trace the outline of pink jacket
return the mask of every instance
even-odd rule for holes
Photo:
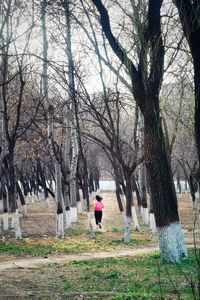
[[[94,203],[94,210],[97,211],[102,211],[103,207],[104,209],[104,205],[101,201],[97,201],[97,199]]]

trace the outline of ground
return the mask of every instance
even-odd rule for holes
[[[130,244],[123,244],[123,237],[122,218],[119,212],[114,193],[103,193],[105,208],[103,214],[103,230],[95,230],[96,238],[92,240],[88,232],[87,217],[85,213],[79,215],[79,223],[73,225],[72,229],[67,231],[64,240],[55,238],[55,204],[52,199],[50,209],[46,208],[44,202],[28,203],[28,210],[29,215],[27,220],[20,220],[23,234],[23,241],[14,241],[12,229],[8,233],[2,232],[3,240],[0,244],[0,299],[161,299],[158,287],[151,296],[151,287],[159,282],[165,282],[164,278],[159,279],[158,272],[158,266],[160,266],[156,234],[151,233],[146,227],[142,226],[140,232],[132,231],[132,239]],[[188,195],[184,195],[178,199],[181,220],[185,235],[187,245],[193,245],[194,211]],[[163,293],[172,293],[174,298],[165,299],[190,299],[190,284],[183,279],[184,298],[177,298],[177,292],[171,292],[163,286]],[[195,274],[195,259],[191,263],[183,262],[183,268],[188,272],[188,266],[192,268],[191,274]],[[173,270],[175,278],[180,281],[180,276]],[[160,272],[166,275],[165,265],[160,264],[165,270]],[[156,254],[146,254],[152,252]]]

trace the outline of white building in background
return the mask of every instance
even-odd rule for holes
[[[115,183],[113,180],[100,180],[100,191],[104,192],[105,191],[115,191],[116,188]],[[181,185],[182,192],[186,192],[185,185],[185,181],[180,181]],[[176,190],[176,192],[178,192],[177,188],[177,184],[176,179],[174,182]],[[187,182],[187,190],[189,193],[189,185]]]
[[[99,183],[100,185],[100,191],[115,191],[116,189],[115,181],[109,180],[111,181],[101,181],[101,179]]]

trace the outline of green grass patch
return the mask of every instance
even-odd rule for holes
[[[111,230],[111,232],[116,233],[122,232],[124,231],[120,228],[116,227],[112,227]]]
[[[95,232],[95,235],[102,235],[102,232],[98,230],[95,230],[94,234]]]
[[[131,239],[131,241],[126,245],[132,246],[136,246],[136,245],[140,246],[144,245],[148,245],[150,241],[149,239]],[[117,240],[113,239],[110,243],[113,245],[118,245],[116,246],[123,245],[124,245],[124,241],[123,238],[121,239],[115,239]]]
[[[62,254],[73,254],[87,252],[103,251],[107,251],[117,249],[126,249],[132,247],[137,247],[146,246],[150,245],[150,240],[142,238],[134,238],[127,244],[124,243],[123,238],[121,239],[106,238],[103,232],[99,231],[96,231],[96,238],[92,239],[88,236],[79,236],[72,237],[70,236],[63,239],[50,238],[46,239],[42,239],[26,238],[20,241],[12,240],[0,243],[0,255],[3,254],[12,255],[17,257],[26,256],[44,256]]]
[[[29,239],[25,239],[21,241],[17,241],[13,240],[8,242],[0,243],[0,255],[5,254],[17,256],[27,256],[25,255],[34,256],[45,256],[51,254],[73,254],[85,252],[90,251],[102,251],[111,247],[110,242],[100,238],[96,239],[91,239],[86,237],[84,238],[75,238],[57,239],[53,238],[46,240]]]
[[[38,244],[32,245],[31,246],[27,244],[24,242],[14,242],[16,243],[12,243],[0,244],[0,254],[7,254],[17,256],[23,256],[27,255],[36,256],[47,255],[55,252],[53,247],[51,246],[46,246]]]
[[[112,258],[81,261],[73,261],[63,265],[61,268],[57,266],[57,271],[58,269],[68,270],[66,274],[69,274],[74,286],[73,290],[80,287],[80,291],[88,292],[95,291],[116,292],[114,297],[110,296],[104,299],[140,299],[144,300],[169,299],[189,300],[193,299],[191,286],[188,279],[195,280],[198,268],[193,251],[192,249],[188,260],[184,260],[178,265],[169,264],[160,259],[158,254],[141,255],[133,258]],[[100,300],[105,298],[96,298]],[[86,299],[94,299],[92,298],[83,298]]]
[[[194,300],[190,282],[194,282],[197,278],[198,268],[194,253],[194,250],[190,250],[189,259],[181,261],[179,265],[169,264],[160,259],[159,254],[140,255],[136,257],[127,257],[99,259],[76,261],[76,260],[62,264],[49,264],[38,269],[27,269],[25,274],[23,269],[14,269],[10,272],[5,274],[7,277],[0,278],[0,284],[7,287],[8,290],[17,290],[20,296],[20,290],[27,291],[36,297],[40,294],[40,299],[82,299],[90,300],[95,299],[118,300],[159,300],[163,299],[168,300],[176,299],[183,300]],[[195,288],[195,293],[197,293],[197,284]],[[199,299],[197,295],[195,299]]]

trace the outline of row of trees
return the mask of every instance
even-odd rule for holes
[[[99,166],[105,158],[112,171],[116,184],[116,196],[121,213],[125,210],[124,238],[127,243],[130,239],[131,218],[135,228],[139,229],[133,198],[133,189],[136,193],[139,208],[143,206],[143,224],[149,224],[146,192],[147,186],[150,196],[151,221],[155,217],[161,255],[169,261],[176,262],[183,256],[187,256],[179,218],[177,200],[173,180],[173,171],[178,179],[181,169],[190,184],[190,189],[193,193],[193,177],[199,182],[199,116],[198,41],[193,37],[199,34],[198,15],[199,11],[198,3],[188,4],[188,1],[175,1],[175,5],[158,0],[140,1],[131,1],[125,4],[115,1],[108,1],[107,8],[101,0],[81,1],[29,1],[25,3],[19,1],[7,0],[0,3],[1,15],[0,39],[1,43],[1,100],[1,188],[2,200],[8,198],[10,210],[13,215],[16,238],[22,238],[17,210],[17,192],[24,205],[23,195],[33,191],[38,192],[38,186],[43,188],[47,204],[49,191],[55,199],[57,206],[57,237],[64,236],[63,216],[63,204],[66,212],[66,226],[77,221],[78,183],[82,190],[88,213],[90,229],[92,231],[90,212],[89,191],[94,190],[94,181],[98,188]],[[193,83],[189,71],[183,67],[187,61],[187,66],[194,67],[195,105],[193,105]],[[122,192],[126,197],[126,206],[124,210],[121,199]],[[55,180],[55,193],[50,185]],[[4,212],[7,213],[7,207],[4,200]],[[190,47],[187,47],[183,34],[187,40]],[[188,61],[191,52],[193,60]],[[176,15],[176,5],[180,18]],[[194,137],[196,142],[197,152],[195,148]]]

